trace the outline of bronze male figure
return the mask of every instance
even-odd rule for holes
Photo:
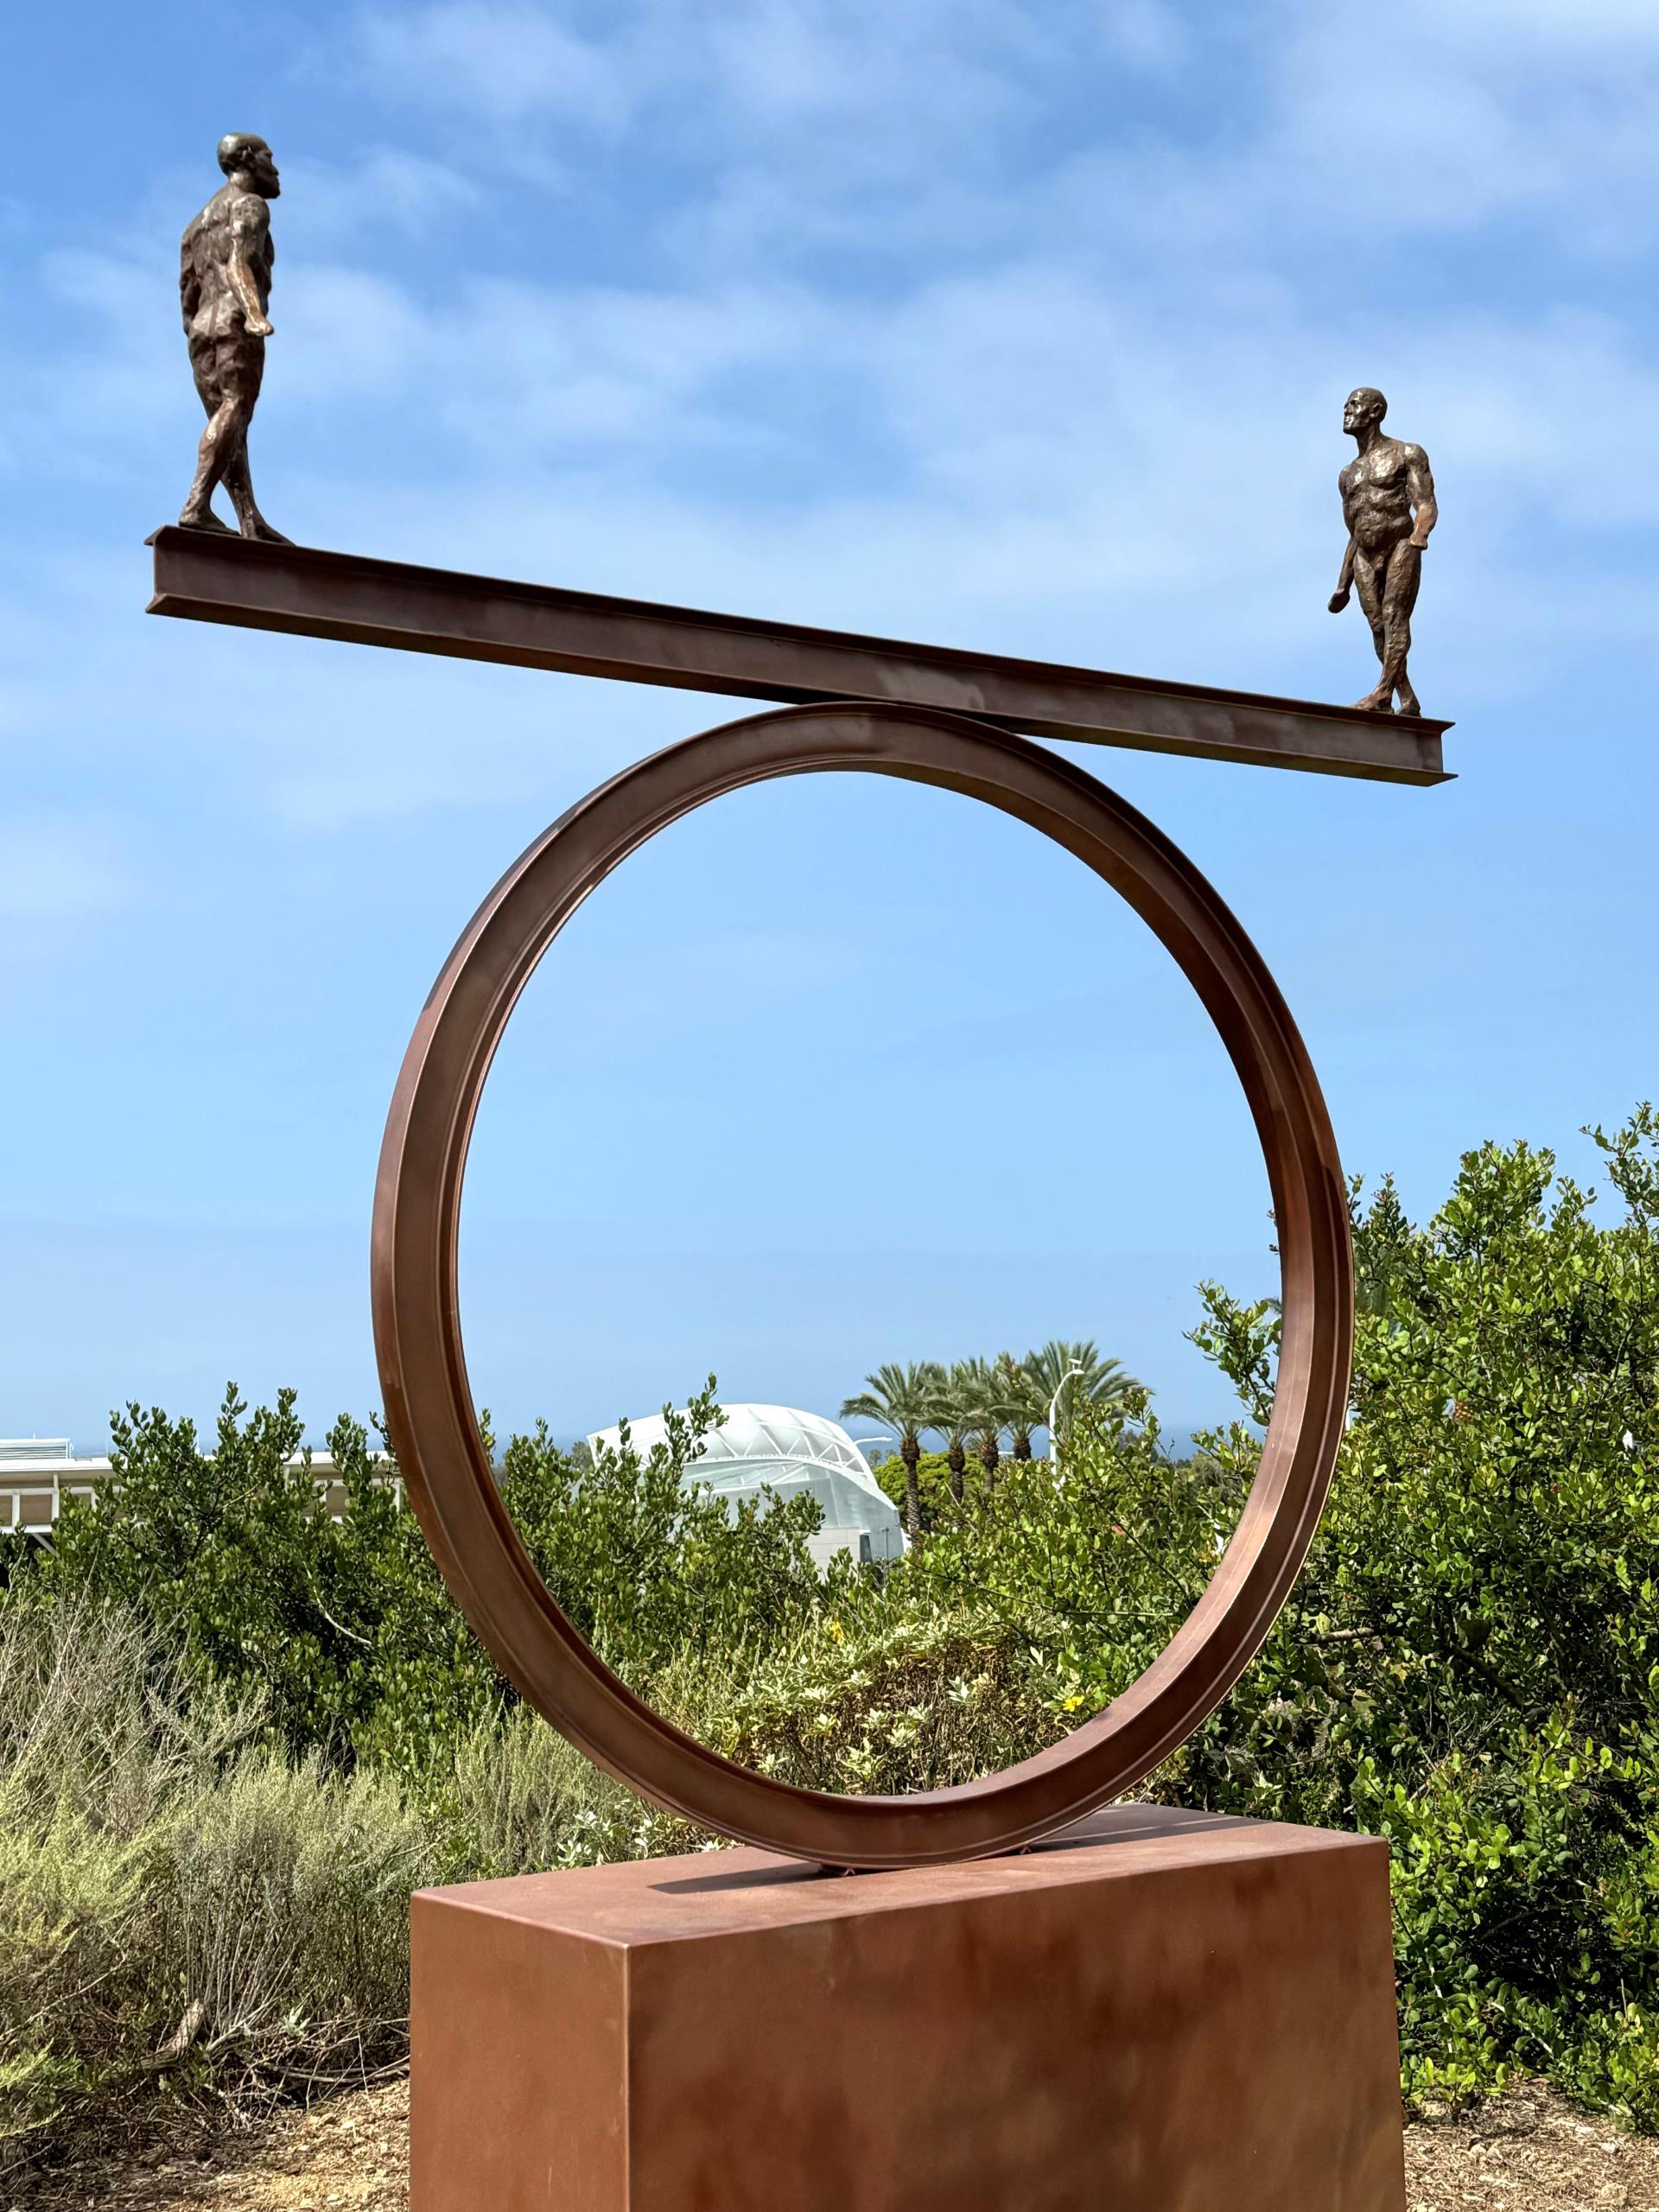
[[[264,341],[273,330],[266,315],[274,256],[267,204],[281,192],[278,171],[266,141],[250,134],[232,134],[219,141],[217,159],[228,181],[186,228],[181,243],[180,284],[181,310],[195,384],[207,416],[194,477],[179,522],[185,527],[226,531],[210,505],[213,488],[222,481],[231,499],[243,537],[290,543],[266,522],[255,502],[247,454],[247,436],[263,378]]]
[[[1328,603],[1332,613],[1345,609],[1354,584],[1372,632],[1382,675],[1375,690],[1357,703],[1361,709],[1390,710],[1397,694],[1399,711],[1417,715],[1421,709],[1408,673],[1411,613],[1418,596],[1422,553],[1439,516],[1428,459],[1421,448],[1382,433],[1388,403],[1379,391],[1359,387],[1344,404],[1344,429],[1357,441],[1358,454],[1339,474],[1339,487],[1350,535],[1338,588]]]

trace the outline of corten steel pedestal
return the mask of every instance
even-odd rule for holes
[[[753,1849],[469,1885],[415,1898],[410,2212],[1402,2212],[1405,2202],[1386,1849],[1380,1841],[1136,1806],[1110,1811],[1029,1853],[996,1860],[852,1877],[820,1876]]]

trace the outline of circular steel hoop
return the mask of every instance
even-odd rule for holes
[[[571,808],[508,871],[479,910],[444,967],[410,1039],[389,1116],[378,1173],[372,1245],[374,1333],[389,1434],[447,1586],[498,1662],[530,1702],[601,1766],[657,1803],[737,1839],[830,1866],[876,1868],[988,1854],[1034,1841],[1135,1787],[1212,1712],[1262,1644],[1302,1564],[1331,1481],[1345,1412],[1352,1337],[1352,1267],[1344,1185],[1327,1113],[1301,1040],[1268,972],[1236,920],[1192,863],[1128,804],[1067,760],[977,721],[938,712],[874,703],[784,709],[717,728],[632,766]],[[1208,1009],[1240,1077],[1265,1154],[1282,1266],[1283,1326],[1276,1395],[1257,1476],[1210,1586],[1159,1659],[1113,1704],[1059,1745],[967,1786],[900,1798],[842,1796],[800,1789],[734,1764],[666,1722],[606,1668],[549,1595],[504,1510],[474,1414],[459,1321],[457,1250],[462,1179],[474,1120],[493,1056],[517,999],[550,944],[591,889],[658,830],[711,799],[775,776],[836,770],[884,773],[956,791],[999,808],[1066,848],[1122,895],[1160,939]]]

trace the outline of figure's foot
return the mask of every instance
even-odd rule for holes
[[[204,504],[199,506],[188,505],[179,518],[179,527],[235,535],[213,511],[210,505]]]
[[[283,545],[290,545],[295,543],[266,522],[263,516],[257,512],[242,522],[240,534],[246,539]]]
[[[1421,715],[1421,704],[1414,690],[1408,684],[1402,684],[1397,694],[1398,711],[1402,714],[1415,716]]]
[[[1354,703],[1356,710],[1382,711],[1386,712],[1392,710],[1392,692],[1388,690],[1377,690]]]

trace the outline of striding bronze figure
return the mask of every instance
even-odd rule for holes
[[[273,260],[268,203],[280,194],[279,175],[267,142],[251,134],[231,134],[219,141],[217,158],[227,181],[189,224],[181,240],[180,287],[181,311],[195,385],[209,420],[200,445],[196,472],[179,522],[188,528],[226,531],[228,526],[212,510],[212,494],[221,481],[229,494],[243,537],[290,543],[264,520],[254,498],[247,453],[247,437],[263,377],[265,339],[273,332],[267,313]]]
[[[1439,516],[1428,459],[1421,447],[1382,434],[1387,403],[1380,391],[1362,387],[1351,393],[1344,405],[1344,429],[1357,442],[1357,455],[1339,473],[1339,486],[1349,537],[1338,588],[1328,603],[1332,613],[1344,610],[1354,586],[1371,630],[1382,674],[1374,690],[1356,703],[1361,709],[1389,711],[1397,697],[1399,712],[1415,715],[1422,711],[1408,672],[1411,613],[1418,596],[1422,555]]]

